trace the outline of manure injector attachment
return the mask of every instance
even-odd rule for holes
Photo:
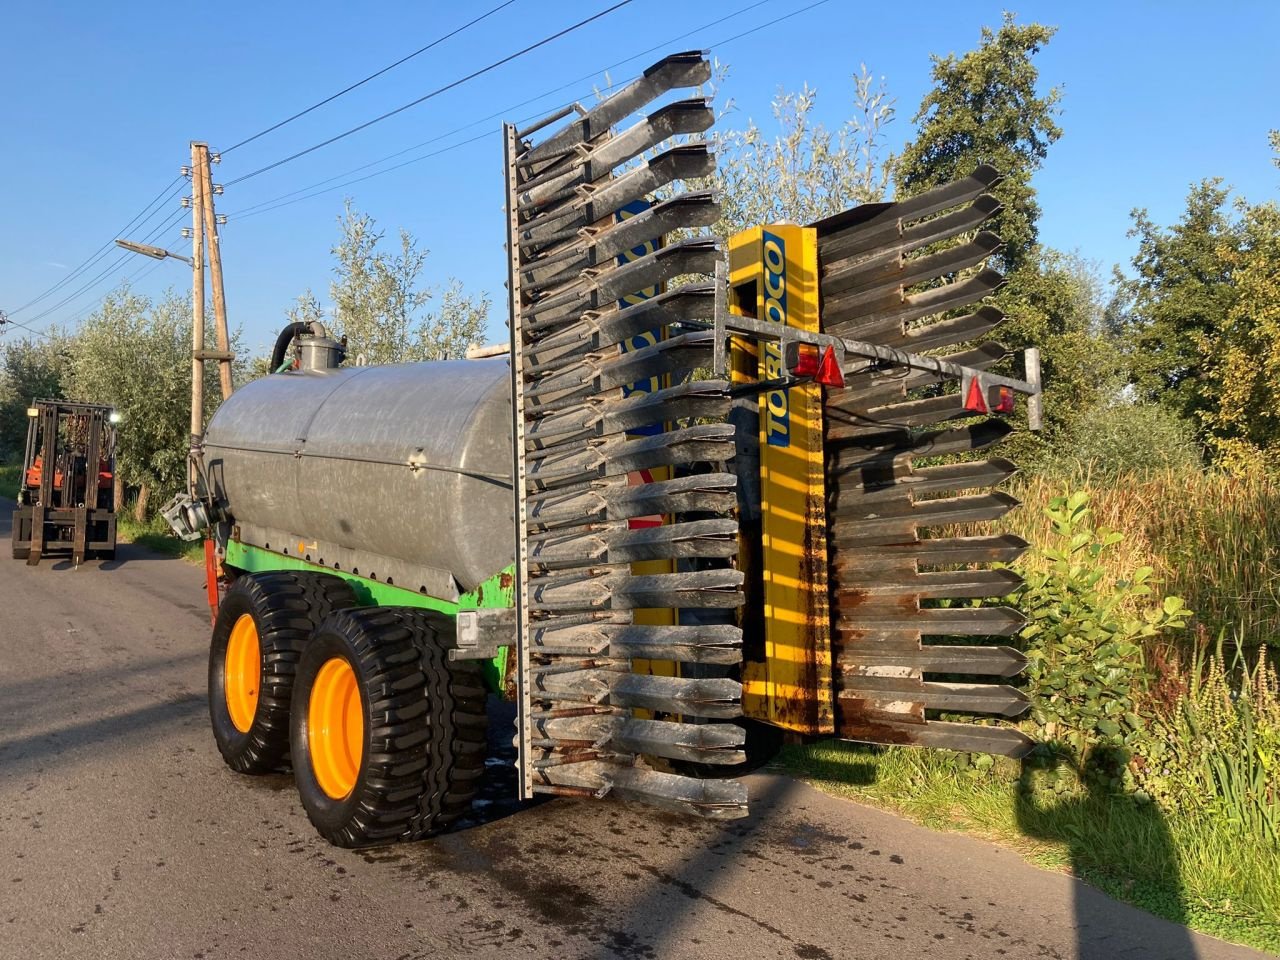
[[[1024,694],[1001,682],[1026,664],[1014,648],[953,640],[1013,635],[1022,623],[1013,610],[967,602],[1009,595],[1021,580],[988,564],[1014,560],[1027,544],[1012,536],[973,535],[968,525],[1001,517],[1017,501],[993,488],[1015,471],[1006,459],[973,457],[1012,431],[1004,417],[1023,408],[1033,430],[1041,418],[1038,354],[1027,350],[1024,380],[993,372],[1007,351],[985,338],[1003,316],[981,300],[1002,282],[984,263],[1000,242],[981,225],[997,212],[992,168],[902,202],[863,205],[813,225],[759,225],[721,242],[708,232],[719,221],[714,154],[703,138],[714,112],[696,89],[711,78],[704,53],[670,55],[605,101],[560,112],[524,130],[505,125],[511,345],[497,358],[340,369],[341,353],[318,324],[290,331],[294,369],[246,385],[218,410],[194,459],[195,489],[167,512],[178,530],[206,541],[213,626],[209,703],[218,747],[232,769],[255,774],[291,762],[304,808],[323,836],[347,846],[426,836],[465,812],[484,768],[486,695],[515,699],[519,796],[622,797],[712,818],[745,816],[748,791],[735,776],[790,736],[898,743],[1021,756],[1032,742],[1015,728],[978,718],[1016,717],[1028,707]]]

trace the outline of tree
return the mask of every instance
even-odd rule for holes
[[[1196,382],[1199,392],[1197,407],[1209,450],[1219,464],[1232,473],[1257,469],[1280,470],[1280,208],[1274,202],[1251,206],[1241,204],[1242,218],[1237,242],[1223,242],[1218,253],[1230,278],[1231,301],[1220,326],[1197,340],[1203,359],[1203,372]]]
[[[113,405],[121,416],[117,448],[117,472],[122,484],[138,490],[134,516],[142,522],[155,493],[164,498],[184,486],[190,433],[191,346],[192,322],[190,300],[170,290],[157,303],[132,291],[126,283],[108,295],[99,309],[85,320],[71,346],[67,381],[68,393],[80,400]],[[206,420],[220,401],[216,364],[206,364],[205,403]],[[238,353],[238,332],[233,337],[232,349]],[[208,349],[214,347],[211,329]],[[236,372],[243,374],[242,362]]]
[[[1139,249],[1132,261],[1134,276],[1126,277],[1117,272],[1117,292],[1109,313],[1111,326],[1123,335],[1132,379],[1142,399],[1162,404],[1194,424],[1212,403],[1201,382],[1206,344],[1225,328],[1238,295],[1232,279],[1243,239],[1241,226],[1228,205],[1229,192],[1220,179],[1209,179],[1191,187],[1184,212],[1178,222],[1167,229],[1157,226],[1144,209],[1133,210],[1131,236],[1138,237]]]
[[[811,223],[855,204],[882,201],[888,184],[892,157],[885,153],[884,127],[894,119],[894,103],[885,90],[883,78],[877,83],[864,64],[854,77],[853,114],[833,132],[811,118],[819,93],[806,84],[799,93],[779,93],[772,102],[772,112],[781,131],[771,140],[750,120],[745,130],[727,132],[718,137],[718,166],[715,184],[721,194],[721,219],[715,231],[722,237],[754,225],[776,222]]]
[[[39,398],[61,399],[65,396],[64,382],[67,360],[68,338],[57,331],[43,339],[27,338],[6,344],[0,362],[0,453],[6,452],[20,456],[25,446],[28,424],[27,410],[32,400]]]
[[[979,47],[961,56],[932,57],[934,88],[926,95],[912,121],[918,125],[917,139],[906,145],[895,166],[899,197],[908,197],[967,175],[980,163],[993,164],[1005,178],[992,192],[1004,207],[992,226],[1005,243],[996,260],[1006,273],[1016,270],[1033,254],[1040,211],[1030,180],[1062,132],[1053,118],[1059,112],[1060,88],[1054,86],[1042,97],[1036,89],[1040,74],[1031,59],[1053,36],[1057,29],[1036,23],[1019,27],[1008,12],[998,32],[984,26]]]
[[[377,229],[374,217],[358,211],[349,199],[339,219],[342,237],[332,251],[336,259],[329,295],[332,302],[331,323],[334,334],[347,337],[349,357],[373,364],[456,358],[462,356],[467,346],[482,339],[491,303],[487,295],[465,294],[460,282],[450,278],[436,312],[424,311],[435,292],[419,286],[428,256],[408,230],[399,231],[399,249],[391,253],[381,247],[385,234]],[[325,312],[309,289],[289,312],[289,320],[320,320]]]
[[[898,197],[906,198],[966,176],[982,163],[994,165],[1004,177],[991,191],[1003,207],[988,227],[1005,241],[991,263],[1005,272],[1008,284],[993,299],[1007,316],[997,335],[1011,349],[1040,346],[1045,390],[1045,431],[1041,436],[1021,435],[1013,441],[1014,456],[1030,460],[1060,456],[1053,447],[1067,441],[1081,416],[1119,386],[1116,351],[1108,341],[1103,320],[1102,285],[1095,266],[1076,254],[1060,253],[1037,243],[1040,209],[1031,180],[1062,133],[1056,121],[1061,93],[1057,86],[1039,94],[1039,72],[1032,58],[1051,40],[1057,29],[1036,23],[1021,26],[1007,13],[999,30],[983,27],[977,50],[933,58],[933,87],[925,96],[913,118],[918,131],[894,165]]]

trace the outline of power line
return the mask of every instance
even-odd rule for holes
[[[367,76],[332,95],[220,151],[223,156],[272,132],[333,101],[446,41],[513,4],[517,0],[507,0],[478,17],[440,37],[423,47]]]
[[[30,323],[35,323],[55,312],[67,304],[78,298],[131,258],[133,254],[126,252],[110,264],[93,278],[53,306],[49,307],[30,319]],[[143,242],[148,242],[170,228],[186,215],[186,210],[180,210],[145,237]]]
[[[180,191],[172,189],[184,178],[180,175],[161,190],[159,194],[105,243],[69,273],[52,286],[31,300],[9,312],[11,316],[21,312],[45,299],[81,275],[104,257],[111,248],[115,239],[132,229],[140,220],[144,223],[155,215],[169,195],[175,195]]]
[[[415,149],[445,139],[573,86],[586,80],[625,64],[764,5],[770,0],[759,0],[716,20],[709,22],[615,63],[597,69],[579,78],[482,118],[387,156],[310,185],[233,212],[228,216],[241,220],[266,213],[374,178],[496,135],[497,131],[484,133],[372,173],[330,186],[333,181],[395,158]],[[769,28],[824,4],[830,0],[818,0],[710,45],[719,49],[730,43]],[[620,87],[637,78],[633,77],[619,82]],[[520,122],[536,119],[543,111]]]
[[[566,83],[442,134],[312,184],[232,212],[229,216],[241,219],[268,211],[260,208],[277,209],[291,204],[278,202],[305,193],[309,194],[296,202],[331,191],[322,190],[310,192],[342,178],[396,158],[498,118],[564,90],[705,30],[735,18],[766,4],[771,0],[757,0],[748,5],[615,63],[599,68]],[[474,142],[490,134],[485,134],[424,155],[375,173],[336,185],[330,190],[336,190],[400,168]],[[771,23],[754,28],[750,33],[763,29]],[[625,79],[620,85],[631,82]]]
[[[455,88],[552,42],[589,24],[629,4],[633,0],[620,0],[612,5],[576,23],[523,48],[467,75],[438,88],[408,103],[393,109],[321,142],[273,162],[250,173],[228,182],[227,186],[234,185],[262,174],[345,138]]]

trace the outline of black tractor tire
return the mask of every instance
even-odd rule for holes
[[[282,571],[238,576],[232,583],[220,603],[211,639],[208,679],[210,716],[215,742],[229,768],[244,774],[266,774],[283,768],[289,749],[289,713],[296,667],[304,648],[321,622],[334,611],[354,606],[358,600],[349,584],[338,576],[300,571]],[[258,636],[260,671],[256,705],[248,729],[242,731],[231,718],[226,690],[228,645],[234,625],[245,615],[251,617]]]
[[[452,619],[423,609],[378,607],[335,612],[323,623],[299,661],[291,715],[291,748],[295,781],[303,807],[318,832],[335,846],[358,847],[419,839],[438,832],[468,811],[481,782],[487,748],[486,693],[477,664],[467,661],[449,662],[447,652],[455,644]],[[323,666],[339,657],[352,669],[359,694],[362,725],[359,732],[360,756],[354,767],[354,779],[346,796],[333,796],[321,786],[314,763],[310,712],[313,687]]]

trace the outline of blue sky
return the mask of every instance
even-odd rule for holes
[[[892,148],[911,138],[910,118],[931,81],[929,56],[976,47],[982,24],[998,24],[1004,5],[989,2],[877,4],[832,0],[739,40],[721,41],[809,5],[813,0],[770,0],[713,27],[694,29],[748,7],[754,0],[703,3],[638,0],[586,28],[345,140],[232,187],[219,198],[229,310],[250,348],[264,349],[294,298],[309,286],[325,297],[344,194],[391,232],[406,226],[430,249],[429,280],[439,285],[452,275],[494,297],[490,336],[499,337],[503,321],[502,176],[497,117],[525,119],[575,98],[590,100],[599,69],[658,45],[662,52],[706,46],[732,69],[721,94],[737,106],[724,123],[743,125],[752,117],[770,131],[769,101],[776,91],[808,83],[819,90],[818,118],[834,126],[848,113],[852,76],[862,62],[884,77],[899,110],[888,130]],[[7,11],[0,74],[0,308],[13,311],[67,275],[158,194],[188,160],[191,138],[224,148],[418,48],[500,2],[463,5],[394,0],[362,5],[332,2],[208,5],[199,24],[172,6],[75,2],[20,5]],[[1043,83],[1063,86],[1062,137],[1036,180],[1043,208],[1041,239],[1109,265],[1129,259],[1135,242],[1125,237],[1131,207],[1144,206],[1162,224],[1176,219],[1190,182],[1217,174],[1255,202],[1280,195],[1280,171],[1270,164],[1267,129],[1280,127],[1280,59],[1275,52],[1280,6],[1274,3],[1024,3],[1019,19],[1056,24],[1060,32],[1038,59]],[[607,6],[607,0],[517,0],[502,13],[288,126],[228,154],[214,179],[226,183],[441,86]],[[134,258],[114,267],[114,253],[63,290],[12,317],[38,327],[74,320],[126,275],[146,294],[190,285],[185,265]],[[450,149],[395,171],[253,216],[242,211],[415,146],[392,161],[338,179],[351,179],[445,148]],[[655,51],[612,70],[613,80],[626,79],[661,54]],[[180,211],[175,198],[142,225],[142,235]],[[39,316],[104,270],[103,279],[63,306]],[[155,241],[188,252],[175,224]]]

